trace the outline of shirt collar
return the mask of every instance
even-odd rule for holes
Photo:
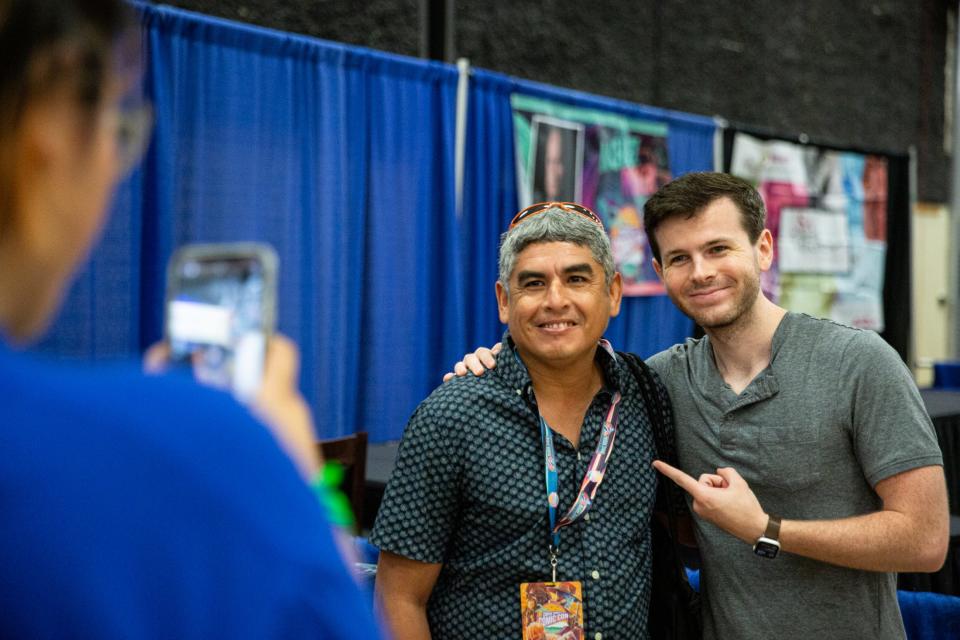
[[[512,388],[517,389],[520,394],[532,383],[526,368],[515,354],[517,350],[508,330],[503,333],[502,341],[503,347],[496,360],[496,373]],[[604,381],[604,385],[600,392],[611,394],[615,391],[622,391],[622,363],[620,357],[607,351],[603,346],[599,346],[596,351],[595,360],[599,365]]]

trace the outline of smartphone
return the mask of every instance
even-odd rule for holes
[[[165,313],[165,338],[169,346],[173,364],[189,367],[199,382],[230,391],[242,402],[249,402],[259,390],[262,381],[267,340],[275,329],[278,258],[271,246],[260,243],[186,245],[176,251],[168,265]]]

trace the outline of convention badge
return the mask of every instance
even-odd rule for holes
[[[521,583],[520,590],[523,636],[523,640],[581,640],[584,636],[583,625],[582,586],[580,581],[544,582]]]

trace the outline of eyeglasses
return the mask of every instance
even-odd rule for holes
[[[592,211],[588,208],[576,203],[568,202],[544,202],[531,205],[525,208],[515,215],[510,224],[507,230],[511,230],[516,226],[526,219],[537,214],[556,208],[583,216],[595,223],[602,229],[605,229],[602,220]]]

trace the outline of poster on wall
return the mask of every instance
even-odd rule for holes
[[[850,264],[850,248],[847,238],[847,221],[845,212],[822,209],[800,208],[787,207],[781,211],[779,242],[779,264],[781,272],[790,273],[848,273]]]
[[[538,114],[532,118],[530,144],[533,155],[533,174],[530,188],[532,192],[531,202],[556,201],[567,201],[580,202],[582,197],[582,174],[584,125]]]
[[[734,138],[730,171],[755,185],[763,197],[767,210],[767,226],[774,236],[775,256],[773,268],[762,276],[761,285],[768,296],[785,308],[836,321],[850,326],[881,331],[884,327],[882,299],[886,256],[887,164],[885,157],[837,151],[776,140],[765,141],[738,132]]]
[[[657,295],[665,292],[652,267],[649,245],[643,230],[642,217],[643,206],[648,197],[671,178],[667,147],[667,124],[635,119],[607,112],[578,108],[520,94],[512,94],[511,101],[513,112],[518,193],[521,207],[544,201],[572,201],[581,203],[595,211],[603,220],[611,239],[616,266],[624,280],[624,295]]]

